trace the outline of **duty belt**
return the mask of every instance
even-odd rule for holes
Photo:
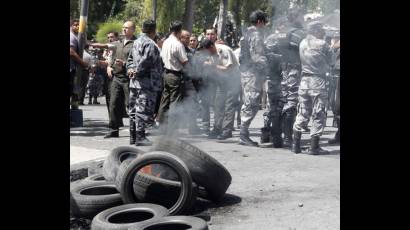
[[[165,69],[165,73],[171,73],[180,77],[181,77],[183,73],[181,72],[183,71],[177,71],[173,70]]]

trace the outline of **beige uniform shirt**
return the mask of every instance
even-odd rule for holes
[[[181,42],[173,35],[172,34],[164,41],[163,46],[161,52],[161,57],[163,61],[164,65],[165,68],[171,70],[178,71],[182,71],[183,67],[182,63],[188,61],[188,58],[186,53],[185,48]]]
[[[228,67],[228,72],[231,74],[239,74],[239,63],[235,56],[235,55],[233,51],[229,46],[222,44],[215,44],[215,46],[217,50],[218,56],[218,60],[216,63],[216,64]]]

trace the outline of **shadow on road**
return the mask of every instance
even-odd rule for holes
[[[210,213],[206,211],[210,209],[218,208],[218,212],[230,212],[234,205],[239,204],[242,200],[242,198],[238,196],[231,194],[227,193],[219,203],[215,203],[204,199],[197,199],[195,206],[193,210],[192,215],[203,219],[207,221],[209,221],[211,217]]]
[[[83,127],[80,127],[70,128],[70,136],[102,136],[106,134],[108,129],[108,124],[106,121],[90,119],[85,119],[83,122]]]

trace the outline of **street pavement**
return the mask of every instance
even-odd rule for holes
[[[238,145],[239,137],[239,130],[235,125],[236,131],[233,132],[233,137],[224,141],[211,140],[202,135],[192,136],[188,135],[186,129],[181,130],[179,137],[202,149],[223,164],[232,175],[232,182],[223,201],[219,205],[204,201],[197,202],[197,210],[196,214],[208,220],[209,230],[226,229],[256,229],[260,230],[281,229],[340,229],[340,145],[329,146],[326,141],[333,137],[337,128],[331,127],[333,116],[330,111],[328,115],[327,126],[321,139],[321,146],[325,149],[330,151],[330,155],[313,156],[305,154],[295,154],[287,149],[276,149],[269,147],[264,148],[250,147]],[[99,97],[100,105],[86,105],[79,108],[83,110],[84,127],[70,128],[70,166],[74,167],[82,162],[103,159],[115,147],[129,144],[128,119],[124,119],[124,126],[121,130],[119,138],[104,139],[103,137],[108,130],[108,114],[105,99]],[[250,127],[251,139],[260,142],[260,129],[263,125],[262,112],[260,109]],[[309,144],[309,134],[305,132],[302,136],[302,146],[307,148]],[[158,136],[148,136],[153,142]],[[138,147],[147,151],[150,147]]]

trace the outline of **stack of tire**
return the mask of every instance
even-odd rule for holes
[[[72,184],[70,189],[71,193],[70,210],[74,216],[93,219],[91,225],[91,230],[104,229],[131,229],[135,230],[142,229],[208,229],[206,222],[199,218],[181,215],[190,214],[198,197],[216,202],[221,201],[231,182],[231,176],[225,167],[209,155],[196,147],[182,140],[164,137],[147,152],[131,146],[123,146],[113,149],[104,162],[102,174],[93,175],[78,183]],[[148,171],[143,169],[150,165],[155,166],[168,166],[166,167],[153,167]]]

